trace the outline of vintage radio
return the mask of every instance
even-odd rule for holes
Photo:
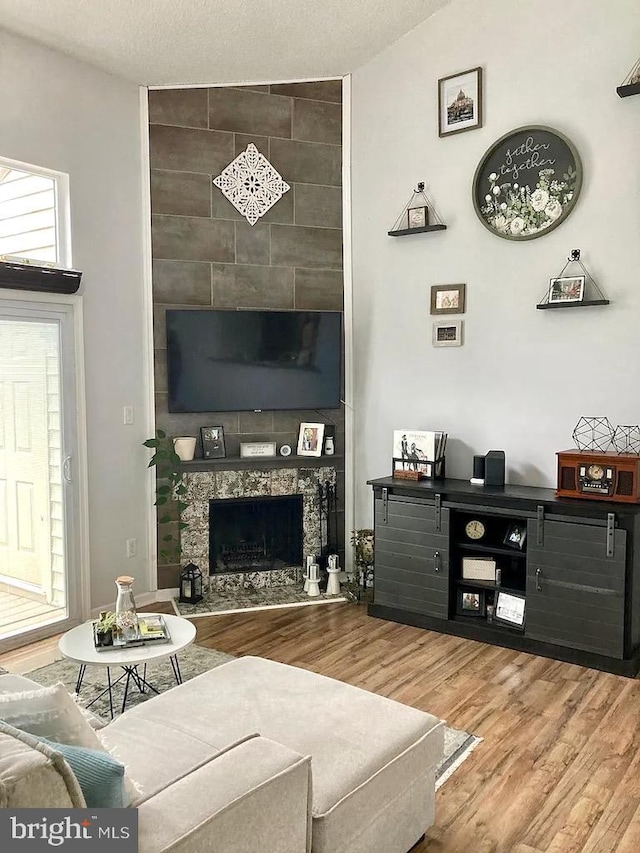
[[[557,453],[558,461],[557,495],[561,497],[588,498],[606,501],[630,503],[640,503],[640,456],[627,454],[619,454],[614,451],[598,452],[571,450]]]

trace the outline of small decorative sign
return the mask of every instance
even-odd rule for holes
[[[240,458],[267,458],[276,456],[276,442],[264,441],[266,442],[244,442],[240,443]]]
[[[544,126],[526,126],[514,130],[497,140],[488,150],[477,167],[473,182],[473,201],[476,212],[484,226],[499,237],[512,240],[528,240],[541,236],[559,226],[574,208],[580,192],[582,180],[582,166],[578,152],[569,139],[557,131]]]

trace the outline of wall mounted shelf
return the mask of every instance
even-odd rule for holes
[[[598,299],[594,300],[585,300],[581,302],[555,303],[540,303],[536,305],[536,309],[555,309],[576,308],[592,306],[605,305],[610,304],[610,301],[606,299]]]
[[[387,232],[388,236],[396,237],[413,235],[422,233],[446,230],[446,226],[442,221],[425,191],[425,183],[420,181],[391,229]],[[410,226],[413,218],[414,225]],[[425,224],[420,224],[421,220]]]
[[[564,266],[559,275],[552,279],[550,285],[541,301],[535,307],[541,310],[545,309],[574,308],[608,305],[610,302],[590,274],[580,259],[581,249],[572,249]],[[582,285],[581,298],[573,294],[568,294],[559,298],[550,299],[554,287],[560,285],[571,285],[575,287],[581,279]]]
[[[620,98],[624,98],[633,95],[640,94],[640,59],[639,59],[626,77],[621,85],[617,87],[616,91]]]
[[[411,235],[428,232],[446,230],[446,225],[442,224],[435,224],[419,228],[409,228],[392,231],[387,232],[389,236],[395,237]]]
[[[190,461],[184,461],[180,463],[180,468],[186,473],[194,471],[223,470],[270,470],[282,468],[304,468],[335,467],[342,469],[344,462],[344,456],[335,454],[330,456],[312,457],[294,455],[287,457],[266,457],[244,458],[234,456],[212,459],[197,458]]]
[[[627,97],[633,95],[640,94],[640,82],[631,84],[619,86],[616,90],[618,95],[622,98]]]

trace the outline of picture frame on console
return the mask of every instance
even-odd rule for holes
[[[486,603],[484,590],[479,590],[459,589],[457,595],[457,614],[465,616],[473,616],[483,618],[486,616]]]
[[[204,459],[225,458],[226,452],[223,426],[207,426],[200,429],[203,456]]]
[[[525,612],[526,600],[524,596],[518,595],[500,590],[496,596],[494,618],[496,622],[509,626],[523,629],[525,622]]]
[[[325,424],[321,423],[314,423],[304,422],[300,424],[297,448],[297,453],[299,456],[320,457],[322,454]]]
[[[510,525],[503,540],[503,544],[509,547],[521,550],[523,549],[526,537],[527,530],[525,521],[521,523],[515,523]]]

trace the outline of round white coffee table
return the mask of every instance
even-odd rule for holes
[[[113,687],[125,678],[125,686],[122,707],[124,712],[131,679],[141,692],[148,690],[158,693],[157,689],[146,680],[146,668],[148,663],[166,658],[170,660],[177,684],[183,683],[177,657],[178,653],[195,641],[196,628],[192,623],[181,617],[169,614],[160,614],[164,618],[171,640],[166,643],[153,643],[125,648],[108,648],[98,651],[95,647],[93,639],[93,619],[66,632],[61,638],[58,645],[61,654],[66,658],[79,663],[79,670],[76,686],[76,693],[80,692],[87,665],[106,667],[107,673],[107,687],[86,706],[89,707],[108,692],[111,717],[113,718]],[[113,682],[111,678],[110,667],[120,667],[124,672]],[[137,667],[143,667],[142,674]],[[140,614],[149,616],[159,614]]]

